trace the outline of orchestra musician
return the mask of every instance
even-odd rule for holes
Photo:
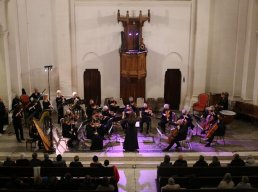
[[[129,97],[128,101],[129,99],[128,105],[130,105],[131,109],[135,112],[137,112],[137,107],[134,101],[134,98],[133,97]]]
[[[77,92],[73,92],[72,94],[73,96],[70,100],[72,101],[72,105],[71,105],[70,109],[74,114],[75,116],[76,114],[77,118],[81,118],[81,120],[84,120],[85,118],[85,112],[81,106],[81,101],[82,101],[80,97],[78,96]]]
[[[111,97],[108,101],[108,106],[111,112],[112,111],[115,113],[117,113],[118,109],[119,111],[119,106],[117,105],[117,101],[113,99],[115,98]]]
[[[40,100],[42,100],[42,94],[39,93],[37,88],[35,88],[34,91],[29,98],[30,98],[30,105],[28,106],[29,114],[37,118],[38,120],[42,111],[42,106],[41,108]]]
[[[64,118],[64,120],[62,126],[62,133],[63,137],[69,138],[75,140],[73,139],[77,139],[77,130],[75,126],[75,122],[76,122],[75,116],[72,112],[72,111],[68,109],[65,113]]]
[[[134,111],[131,106],[132,105],[127,104],[122,113],[122,118],[121,125],[124,131],[126,130],[126,126],[127,120],[126,120],[131,112],[133,111],[134,113]]]
[[[215,107],[217,111],[224,110],[228,110],[228,93],[226,92],[222,92],[221,95],[219,102],[215,105]]]
[[[170,108],[169,104],[164,104],[164,105],[161,118],[160,122],[158,124],[160,127],[163,134],[165,133],[165,130],[166,124],[174,122],[176,119],[177,118],[175,113],[170,110]]]
[[[27,106],[28,106],[30,101],[29,97],[26,93],[25,89],[23,87],[22,89],[22,95],[20,96],[20,100],[22,104],[23,108],[24,116],[25,126],[29,125],[28,124],[27,119],[28,119],[28,115],[29,115],[27,110]]]
[[[169,150],[176,142],[176,148],[178,148],[180,147],[180,143],[179,141],[183,140],[187,137],[188,127],[187,119],[185,118],[179,118],[176,122],[172,123],[174,124],[178,127],[175,128],[170,130],[170,133],[168,137],[168,141],[169,145],[164,149],[161,151],[169,151]]]
[[[87,107],[86,112],[88,118],[91,119],[94,113],[97,112],[98,112],[99,108],[99,106],[95,104],[94,100],[92,98],[91,100],[90,98],[89,103]]]
[[[1,96],[0,99],[0,137],[3,133],[4,135],[4,130],[3,130],[5,118],[6,112],[6,108],[3,102]]]
[[[49,98],[48,94],[44,94],[46,95],[43,95],[43,100],[42,104],[43,106],[43,110],[52,110],[53,108],[53,107],[49,99]]]
[[[204,133],[208,131],[216,121],[217,119],[217,117],[214,106],[211,106],[207,108],[206,117],[204,116],[205,118],[203,122],[201,124],[202,129],[203,129],[201,133],[203,134]]]
[[[185,118],[187,121],[187,126],[191,128],[192,130],[195,126],[193,124],[193,120],[191,115],[189,113],[189,108],[184,107],[186,108],[182,109],[181,114],[179,118],[180,119]]]
[[[147,126],[146,133],[147,134],[149,133],[151,122],[151,117],[153,114],[152,110],[148,107],[147,103],[144,103],[142,108],[140,110],[140,131],[142,134],[143,130],[143,125],[145,122]]]
[[[22,125],[23,111],[22,105],[16,105],[13,111],[12,117],[13,121],[13,126],[14,128],[17,141],[20,143],[21,143],[23,139],[24,141],[23,129]]]
[[[57,110],[58,116],[58,122],[60,125],[60,118],[61,120],[64,116],[64,111],[65,97],[62,95],[60,90],[57,90],[56,103]]]
[[[212,126],[208,131],[206,135],[207,140],[206,138],[207,143],[206,143],[205,147],[210,147],[213,140],[216,135],[217,135],[225,129],[225,126],[223,122],[222,117],[221,115],[217,115],[216,121],[215,122]]]

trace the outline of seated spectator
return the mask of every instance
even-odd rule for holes
[[[220,182],[218,186],[218,189],[232,189],[234,187],[234,183],[233,181],[230,173],[226,173],[223,178]]]
[[[74,161],[70,162],[69,167],[83,167],[82,163],[79,161],[79,156],[77,155],[75,156],[74,157]]]
[[[199,161],[198,159],[194,164],[193,167],[208,167],[208,164],[205,160],[203,155],[200,155],[199,157]]]
[[[165,155],[164,158],[163,162],[160,163],[160,167],[172,167],[173,165],[171,161],[170,163],[170,156],[169,155]]]
[[[237,189],[248,189],[252,188],[250,183],[249,182],[249,178],[246,176],[242,176],[241,182],[239,182],[236,186]]]
[[[92,159],[94,161],[90,163],[90,167],[103,167],[103,166],[98,160],[98,156],[94,155]]]
[[[229,165],[228,163],[228,166],[239,167],[245,166],[245,162],[240,158],[239,154],[234,154],[233,159],[230,163]]]
[[[220,161],[219,160],[217,156],[213,156],[212,159],[212,161],[209,165],[209,167],[221,167]]]
[[[188,177],[188,181],[186,187],[187,185],[187,189],[200,189],[201,187],[201,186],[200,182],[196,176],[196,175],[193,174]]]
[[[25,154],[23,153],[21,153],[20,156],[20,158],[16,160],[16,166],[19,166],[28,167],[30,163],[28,159],[25,158]]]
[[[176,167],[187,167],[188,165],[187,166],[187,161],[183,159],[183,156],[181,155],[179,155],[177,160],[174,162],[173,166]]]
[[[93,180],[92,179],[90,175],[86,175],[82,183],[80,184],[79,189],[82,190],[95,190],[96,188],[96,187]]]
[[[107,177],[104,177],[102,180],[101,184],[97,186],[96,191],[114,191],[115,189],[115,187],[109,183],[109,181]]]
[[[41,160],[38,159],[38,156],[36,152],[33,152],[32,155],[32,159],[30,161],[30,166],[33,167],[40,167],[41,165]]]
[[[70,173],[66,173],[63,178],[61,178],[59,185],[58,189],[59,187],[59,189],[70,190],[76,190],[78,188],[75,183],[71,174]]]
[[[52,159],[51,161],[49,158],[49,156],[46,152],[44,155],[44,159],[41,164],[41,167],[52,167],[53,165]]]
[[[114,178],[117,184],[119,181],[120,177],[117,167],[115,165],[111,166],[114,168]],[[105,160],[104,163],[104,167],[109,167],[109,160]]]
[[[62,160],[62,155],[60,154],[59,153],[56,157],[56,161],[53,162],[53,166],[56,167],[67,167],[67,165],[65,161],[66,160]]]
[[[47,186],[43,183],[43,181],[42,177],[38,176],[37,175],[34,179],[34,181],[33,188],[36,189],[43,189]]]
[[[11,166],[15,166],[15,164],[16,166],[15,161],[12,160],[10,156],[7,156],[5,161],[4,162],[2,166],[11,167]]]
[[[170,177],[168,180],[168,184],[162,187],[161,190],[161,191],[166,190],[171,190],[180,189],[180,185],[179,184],[175,184],[175,182],[173,178],[174,177]]]
[[[46,185],[47,189],[48,189],[52,191],[56,191],[58,185],[58,181],[57,177],[53,176],[52,176],[48,178],[47,187]]]
[[[255,159],[252,155],[248,155],[247,160],[246,158],[245,165],[248,166],[256,166],[257,165]]]

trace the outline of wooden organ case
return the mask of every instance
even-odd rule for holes
[[[118,9],[117,18],[118,22],[122,22],[124,29],[121,33],[121,42],[122,40],[121,46],[119,50],[120,54],[120,97],[126,102],[131,95],[135,99],[139,97],[145,98],[145,81],[147,72],[146,69],[146,62],[147,50],[143,41],[142,34],[142,28],[145,21],[150,22],[150,10],[148,10],[148,15],[143,15],[141,10],[138,17],[129,17],[129,11],[127,11],[126,16],[121,16]]]

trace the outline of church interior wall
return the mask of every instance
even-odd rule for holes
[[[231,98],[243,99],[250,102],[257,103],[258,68],[257,55],[257,37],[258,25],[256,21],[258,11],[257,0],[231,0],[227,1],[219,0],[214,1],[206,0],[178,1],[99,1],[77,0],[12,0],[8,1],[0,0],[1,4],[8,2],[8,37],[9,47],[7,52],[4,43],[4,37],[0,38],[2,45],[0,61],[1,69],[1,82],[6,82],[0,89],[0,94],[7,100],[11,100],[5,89],[10,89],[12,98],[23,86],[30,94],[36,86],[40,91],[47,87],[47,75],[44,71],[44,65],[53,65],[54,69],[50,74],[51,93],[53,97],[57,89],[63,90],[65,96],[70,96],[72,91],[77,91],[83,98],[83,71],[88,68],[98,68],[101,74],[102,102],[107,97],[119,97],[120,91],[120,67],[119,48],[121,44],[120,32],[123,28],[121,23],[117,23],[117,9],[123,15],[129,10],[130,15],[138,16],[140,9],[145,15],[150,8],[151,12],[151,21],[144,24],[143,31],[144,42],[148,49],[147,62],[146,97],[163,97],[164,91],[164,71],[169,68],[179,68],[182,74],[181,103],[188,97],[195,97],[202,92],[218,93],[224,91],[229,92]],[[4,56],[8,52],[10,64],[7,68]],[[170,53],[177,53],[181,58],[180,62]],[[193,82],[188,76],[193,72]],[[193,47],[189,46],[191,41],[194,42]],[[10,75],[9,85],[8,87],[8,75]],[[196,9],[192,8],[196,2]],[[194,55],[190,57],[191,50]],[[10,71],[4,70],[10,67]]]

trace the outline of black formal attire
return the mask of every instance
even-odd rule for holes
[[[13,124],[15,132],[16,138],[18,142],[21,142],[21,140],[24,140],[23,129],[22,124],[22,120],[23,114],[21,110],[21,108],[17,107],[16,107],[13,112],[12,118],[13,120]]]
[[[30,161],[27,159],[17,159],[16,162],[16,166],[28,167],[30,165]]]
[[[230,167],[241,167],[245,166],[245,162],[240,158],[235,158],[237,159],[233,159],[230,163],[230,164],[227,165]]]
[[[140,122],[140,132],[143,132],[143,125],[145,122],[147,126],[146,133],[148,134],[150,129],[151,121],[151,114],[148,110],[150,109],[146,108],[144,108],[144,107],[140,109],[141,115],[142,116]]]
[[[194,167],[208,167],[208,163],[204,160],[199,160],[195,162],[193,166]]]
[[[187,124],[185,125],[180,125],[180,127],[177,135],[173,138],[172,138],[170,143],[167,147],[167,148],[164,149],[164,151],[168,151],[174,144],[175,142],[176,144],[176,148],[180,147],[180,145],[179,141],[186,139],[188,130],[188,128]]]
[[[158,124],[160,126],[162,133],[165,133],[166,124],[168,123],[172,123],[173,122],[175,118],[175,115],[171,110],[165,109],[162,111],[162,114],[161,119]],[[167,115],[169,116],[166,116]]]
[[[51,104],[49,100],[43,100],[42,104],[43,106],[43,110],[47,110],[52,109],[50,108]]]
[[[91,145],[90,150],[102,150],[103,148],[103,137],[104,137],[102,125],[99,127],[95,127],[91,124],[88,124],[86,127],[87,134],[87,138],[92,140],[92,141]]]
[[[32,103],[33,103],[33,107],[30,107],[30,113],[32,113],[35,118],[39,119],[40,117],[41,111],[42,113],[42,108],[39,100],[42,100],[42,97],[40,93],[36,92],[34,92],[29,98]]]
[[[4,133],[3,129],[5,118],[6,113],[6,109],[4,104],[1,100],[0,102],[0,134],[3,134]]]
[[[64,110],[63,103],[64,101],[63,96],[58,97],[57,95],[56,99],[56,103],[58,116],[58,122],[60,125],[60,119],[64,117]]]
[[[136,118],[131,120],[127,119],[126,118],[125,129],[125,138],[123,146],[123,149],[126,151],[137,151],[135,150],[139,149],[138,143],[137,132],[137,128],[135,127],[136,119]]]
[[[15,97],[12,101],[12,107],[13,111],[19,104],[20,106],[21,100],[19,98]]]
[[[173,165],[175,167],[187,167],[188,165],[186,160],[181,160],[179,159],[175,161]]]
[[[216,131],[207,139],[207,144],[204,146],[208,147],[210,146],[213,140],[216,135],[222,135],[219,133],[225,132],[226,127],[225,126],[222,121],[218,120],[216,123],[218,127]],[[216,126],[215,124],[212,126]]]
[[[219,109],[220,110],[228,110],[228,99],[226,98],[221,98],[218,103]]]

